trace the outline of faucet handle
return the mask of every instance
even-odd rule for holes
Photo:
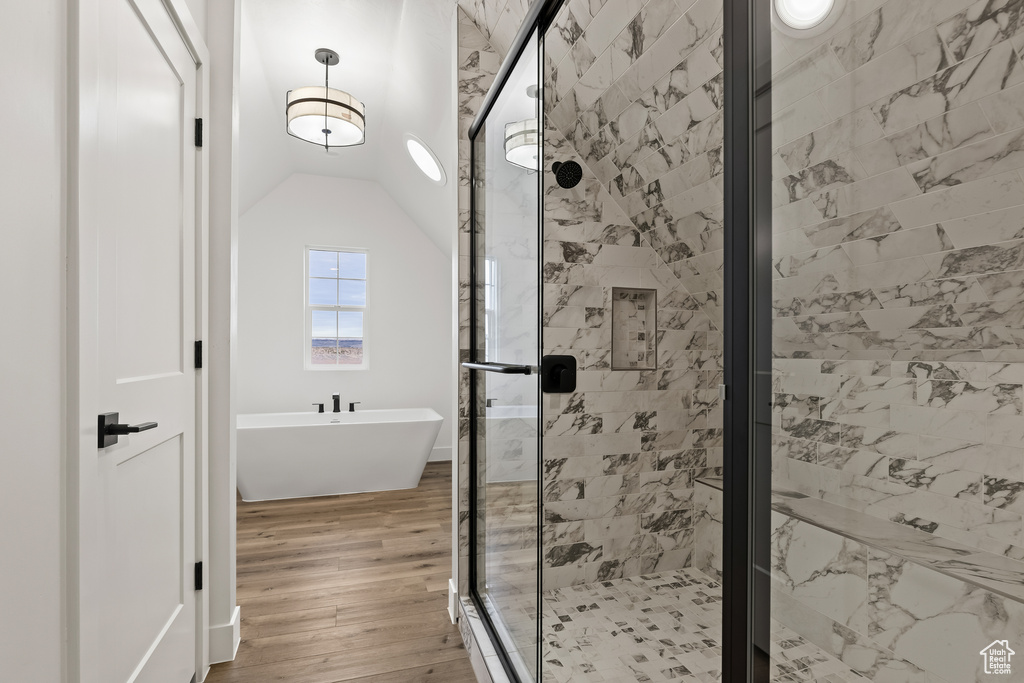
[[[361,404],[361,402],[350,402],[349,405],[349,412],[355,412],[355,407],[357,404]]]
[[[324,408],[325,404],[323,403],[317,403],[315,402],[311,404],[318,407],[318,413],[324,413]]]

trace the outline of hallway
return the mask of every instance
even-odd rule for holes
[[[253,503],[238,502],[238,603],[242,610],[241,643],[235,661],[213,666],[208,683],[287,681],[291,683],[326,683],[330,681],[357,681],[361,683],[467,683],[475,680],[457,628],[450,623],[447,612],[447,582],[450,575],[451,499],[450,463],[429,463],[418,489],[341,496]]]

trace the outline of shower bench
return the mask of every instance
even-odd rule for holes
[[[795,492],[775,489],[772,494],[771,575],[772,617],[873,680],[918,681],[926,672],[950,683],[985,681],[983,648],[1006,639],[1011,647],[1024,647],[1024,562],[978,549],[936,535]],[[702,478],[695,481],[694,507],[695,567],[713,576],[722,576],[722,478]],[[1021,649],[1019,668],[1024,672],[1024,653]]]

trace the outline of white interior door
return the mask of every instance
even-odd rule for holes
[[[78,628],[74,666],[83,682],[189,683],[195,669],[196,635],[194,568],[195,556],[196,378],[191,351],[195,338],[195,166],[196,64],[162,0],[93,0],[82,4],[80,89],[81,156],[78,167],[80,327],[78,331],[79,415],[84,429],[91,415],[98,440],[97,415],[118,411],[120,424],[158,423],[155,428],[121,437],[115,446],[81,445],[78,464]]]

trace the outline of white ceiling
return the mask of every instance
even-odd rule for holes
[[[453,16],[456,0],[242,0],[242,24],[239,128],[240,146],[239,210],[242,214],[293,172],[376,180],[446,255],[451,255],[456,196],[455,165],[457,160],[453,52]],[[324,67],[315,61],[312,53],[322,46],[339,52],[340,64],[330,68],[330,85],[355,95],[366,106],[366,144],[359,146],[328,151],[289,136],[285,129],[284,95],[290,88],[323,83]],[[404,134],[412,133],[428,144],[442,163],[449,181],[444,187],[433,183],[420,172],[406,152]]]

